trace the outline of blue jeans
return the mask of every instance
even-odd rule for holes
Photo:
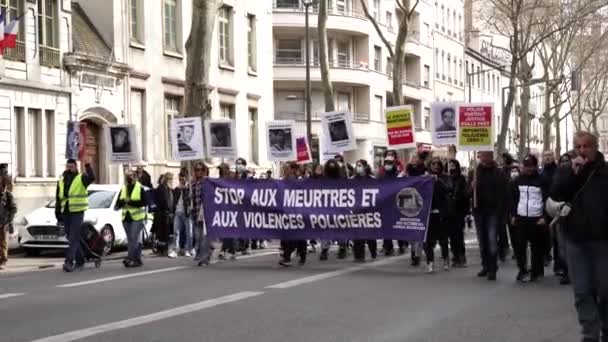
[[[210,250],[210,244],[205,232],[204,222],[199,222],[195,224],[195,230],[197,242],[196,256],[195,260],[209,261],[211,257]]]
[[[180,246],[180,236],[182,227],[186,235],[185,250],[189,252],[192,248],[192,224],[190,220],[185,213],[176,213],[174,219],[174,232],[172,248],[173,251],[178,251]]]
[[[142,254],[142,248],[143,240],[142,235],[144,227],[143,221],[133,221],[129,222],[123,221],[123,226],[125,230],[127,236],[128,248],[128,259],[135,261],[140,261]]]
[[[84,213],[72,213],[64,215],[64,228],[69,244],[65,254],[65,264],[68,265],[79,264],[84,263],[84,260],[81,242],[82,237],[81,236],[82,226],[84,217]]]
[[[573,284],[575,300],[575,305],[582,330],[583,337],[592,340],[599,340],[601,332],[604,336],[603,341],[608,340],[608,241],[577,242],[565,237],[566,252],[569,272]]]
[[[479,214],[474,214],[475,220],[477,237],[481,254],[483,269],[491,273],[497,272],[498,268],[497,258],[498,244],[498,226],[501,221],[497,215]]]

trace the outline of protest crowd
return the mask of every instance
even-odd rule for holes
[[[587,132],[578,132],[575,137],[575,149],[559,157],[548,151],[538,157],[530,153],[520,162],[507,153],[495,158],[494,152],[477,152],[477,165],[470,170],[464,170],[456,159],[443,159],[426,152],[415,153],[408,161],[401,160],[395,150],[388,150],[380,167],[374,171],[369,161],[361,160],[350,166],[340,153],[323,164],[314,163],[303,165],[293,162],[283,162],[280,177],[273,177],[271,170],[260,174],[248,168],[246,159],[237,158],[234,166],[222,162],[217,168],[219,181],[264,183],[279,179],[292,185],[311,180],[329,183],[344,181],[352,188],[369,181],[381,183],[399,179],[430,180],[433,185],[430,206],[423,239],[326,239],[283,239],[280,243],[280,266],[291,267],[294,251],[298,264],[303,267],[311,254],[318,252],[320,262],[329,260],[331,245],[337,245],[337,259],[346,259],[352,254],[354,263],[366,262],[366,254],[373,260],[381,256],[405,255],[409,247],[411,267],[423,266],[426,273],[467,267],[467,251],[464,231],[475,229],[481,257],[481,268],[477,276],[492,281],[496,280],[500,264],[513,257],[519,270],[515,280],[520,283],[536,282],[543,278],[549,265],[562,286],[573,283],[576,307],[586,341],[599,341],[596,336],[608,337],[605,325],[608,308],[608,232],[608,211],[604,209],[608,200],[608,168],[603,156],[598,150],[597,137]],[[193,257],[200,266],[208,266],[214,253],[219,260],[236,260],[238,253],[246,255],[252,250],[266,248],[269,239],[222,237],[217,245],[208,234],[209,219],[213,213],[205,212],[205,185],[215,180],[204,162],[194,162],[192,178],[186,167],[178,174],[176,186],[173,173],[162,174],[154,188],[148,173],[141,167],[125,171],[125,182],[115,208],[121,210],[128,241],[128,255],[123,262],[126,268],[142,267],[143,221],[153,215],[152,237],[154,253],[171,258]],[[68,160],[66,170],[56,186],[56,218],[64,225],[69,242],[63,269],[68,273],[82,267],[84,262],[79,230],[87,207],[87,186],[96,180],[91,165],[85,165],[83,174],[78,172],[76,160]],[[0,183],[0,231],[5,237],[11,229],[16,206],[11,194],[10,179],[4,171]],[[0,255],[0,265],[4,266],[8,257],[4,238]],[[243,196],[235,189],[234,193],[238,202]],[[434,255],[439,243],[440,259]],[[347,221],[336,219],[344,224],[363,221]]]

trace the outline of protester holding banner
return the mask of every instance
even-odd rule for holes
[[[235,164],[235,171],[234,175],[235,179],[242,180],[247,180],[253,178],[251,171],[247,169],[247,161],[243,158],[237,158]],[[236,248],[237,252],[241,252],[244,256],[249,254],[250,241],[245,239],[236,239]],[[255,241],[251,241],[252,249]],[[257,250],[257,240],[255,244]]]
[[[306,263],[307,249],[307,240],[286,240],[281,242],[283,253],[282,258],[279,264],[284,267],[291,267],[291,257],[294,251],[298,251],[297,252],[299,259],[298,265],[302,266]],[[287,162],[284,167],[284,175],[283,179],[289,181],[297,181],[298,177],[297,173],[299,168],[298,164],[294,162]]]
[[[387,150],[384,154],[384,160],[388,157],[390,157],[394,158],[394,165],[395,165],[398,172],[399,173],[403,172],[405,170],[405,166],[403,162],[400,159],[398,155],[396,150]],[[378,177],[382,177],[385,170],[383,165],[381,165],[376,172]]]
[[[449,202],[448,201],[449,193],[448,182],[447,178],[444,174],[444,167],[440,158],[433,158],[430,163],[430,175],[435,179],[435,183],[432,202],[426,241],[424,245],[427,263],[427,273],[433,273],[435,269],[434,249],[438,241],[441,248],[441,254],[443,261],[443,270],[449,271],[449,258],[448,231],[445,220],[447,215]]]
[[[365,245],[367,245],[370,251],[371,258],[376,260],[377,254],[377,240],[374,239],[368,240],[355,239],[353,242],[353,246],[354,262],[365,262]],[[356,162],[355,175],[352,179],[357,180],[370,179],[374,178],[371,168],[367,161],[362,159]]]
[[[235,238],[222,238],[222,244],[221,251],[218,257],[221,261],[226,259],[226,253],[230,254],[230,260],[236,260],[236,253]],[[225,179],[234,178],[234,176],[230,171],[230,167],[227,163],[222,163],[218,166],[219,176],[221,179]]]
[[[482,269],[478,274],[479,277],[487,277],[488,280],[495,281],[498,268],[498,233],[499,225],[505,222],[507,213],[510,205],[510,195],[509,186],[507,180],[503,175],[493,157],[493,152],[478,152],[479,164],[471,179],[471,193],[475,196],[473,213],[474,213],[478,239],[482,258]]]
[[[332,180],[343,178],[341,174],[342,170],[339,164],[336,160],[332,159],[325,163],[324,170],[324,178]],[[324,261],[328,260],[328,255],[331,242],[326,240],[321,242],[321,249],[320,260]],[[338,259],[342,259],[346,258],[347,252],[347,241],[339,241]]]
[[[450,192],[447,217],[446,222],[448,229],[450,240],[450,246],[452,253],[452,266],[458,268],[466,266],[466,252],[464,236],[464,226],[465,218],[469,210],[469,199],[467,195],[467,186],[466,179],[461,173],[460,163],[455,159],[448,160],[448,176],[447,180]]]
[[[388,179],[397,178],[399,174],[398,165],[398,159],[396,159],[395,155],[391,153],[392,154],[387,154],[381,169],[382,170],[379,174],[379,178],[384,179]],[[394,245],[392,239],[384,239],[382,248],[385,256],[394,256]],[[404,255],[406,246],[404,241],[398,241],[399,253]]]
[[[209,265],[211,256],[210,249],[210,243],[206,236],[204,221],[202,198],[203,183],[206,177],[208,177],[209,171],[206,165],[201,162],[197,162],[194,166],[194,179],[192,183],[192,214],[191,214],[196,240],[196,249],[195,260],[199,261],[198,266],[205,266]]]

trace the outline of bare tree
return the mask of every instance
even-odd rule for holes
[[[364,12],[366,17],[371,22],[380,38],[383,42],[388,51],[393,69],[393,101],[394,105],[399,105],[403,104],[403,90],[402,85],[404,81],[405,59],[405,44],[411,33],[410,26],[413,16],[420,0],[394,0],[400,12],[398,30],[396,41],[394,46],[387,40],[379,26],[378,21],[370,14],[365,0],[360,0]]]
[[[185,103],[185,111],[186,115],[196,117],[201,117],[203,121],[209,116],[211,108],[208,101],[210,91],[209,88],[209,73],[211,58],[211,44],[213,37],[213,29],[218,7],[218,0],[193,0],[192,20],[190,33],[185,45],[187,58],[186,72]]]
[[[502,152],[506,151],[506,137],[511,114],[518,88],[522,88],[520,96],[521,105],[520,109],[519,146],[518,154],[522,156],[525,152],[525,143],[528,135],[530,86],[534,84],[543,82],[544,78],[534,79],[532,74],[535,64],[534,54],[541,44],[556,33],[570,27],[580,19],[597,10],[598,1],[573,0],[574,5],[567,7],[571,14],[566,19],[552,15],[559,7],[563,5],[561,1],[553,0],[477,0],[485,5],[481,14],[483,20],[491,31],[505,37],[509,37],[509,49],[512,59],[509,69],[510,73],[509,92],[504,107],[502,108],[501,127],[496,147],[497,151]]]
[[[330,112],[335,111],[333,87],[330,78],[330,73],[328,53],[328,41],[326,24],[327,22],[327,0],[320,0],[319,3],[318,24],[319,46],[319,59],[324,95],[325,111]]]

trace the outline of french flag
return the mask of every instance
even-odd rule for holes
[[[18,17],[13,20],[5,27],[3,27],[3,32],[4,39],[0,43],[0,47],[5,48],[16,48],[17,37],[19,29],[19,22],[21,19],[21,17]],[[2,21],[6,20],[2,17]]]

